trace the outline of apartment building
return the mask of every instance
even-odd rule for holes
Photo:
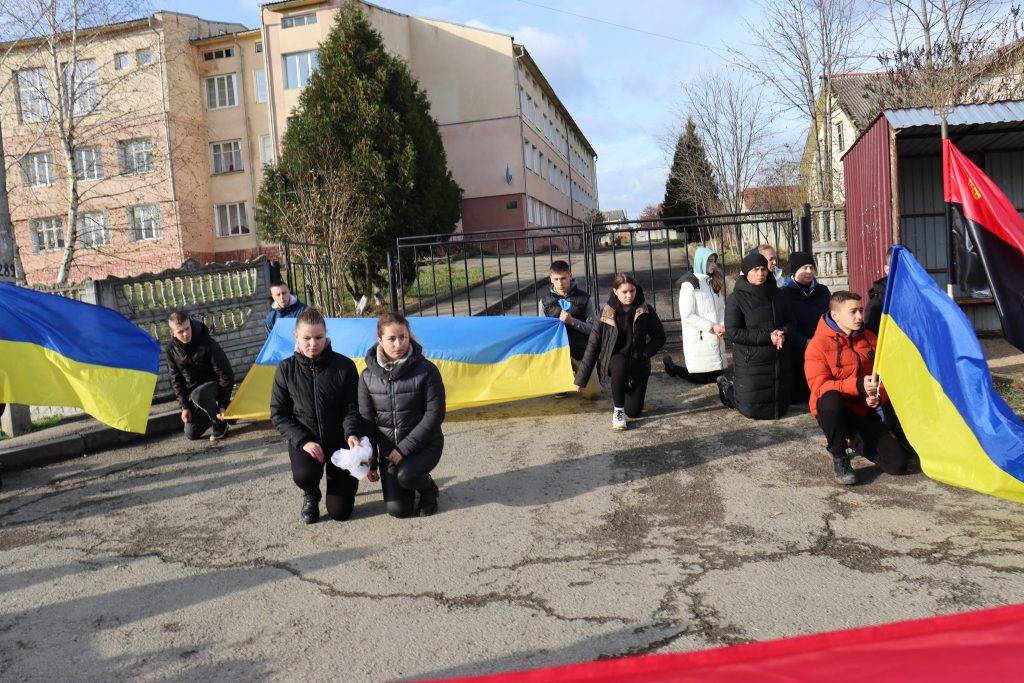
[[[260,29],[170,12],[95,29],[80,36],[75,66],[74,119],[79,128],[71,167],[66,165],[56,125],[58,84],[44,42],[20,44],[1,65],[10,87],[0,91],[0,108],[15,236],[30,283],[54,282],[64,253],[70,173],[76,174],[81,208],[70,281],[111,274],[125,276],[179,266],[183,260],[228,261],[276,251],[276,246],[259,243],[253,217],[264,164],[274,163],[287,122],[317,62],[317,48],[329,31],[341,1],[298,0],[264,5]],[[527,51],[509,35],[403,14],[365,3],[365,12],[391,52],[405,61],[428,95],[454,178],[463,189],[463,231],[575,223],[597,210],[596,154]],[[69,54],[59,61],[67,74]]]

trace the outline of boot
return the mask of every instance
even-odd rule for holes
[[[666,355],[663,357],[663,361],[665,369],[665,375],[672,377],[679,377],[679,370],[678,366],[674,362],[670,355]]]
[[[732,398],[732,382],[724,373],[717,378],[716,383],[720,400],[723,405],[728,408],[734,408]]]
[[[320,497],[307,493],[303,493],[303,502],[300,515],[303,522],[307,524],[317,523],[320,515],[319,508]]]
[[[431,516],[438,510],[438,500],[439,490],[435,482],[432,481],[429,488],[421,490],[417,508],[417,514],[422,517]]]
[[[834,469],[835,478],[837,482],[845,486],[856,485],[856,476],[851,464],[849,456],[837,456],[833,455]]]

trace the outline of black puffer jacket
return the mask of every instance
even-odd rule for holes
[[[787,337],[785,345],[789,359],[791,393],[790,404],[806,403],[811,395],[804,371],[804,356],[807,345],[814,335],[821,318],[828,310],[831,293],[827,286],[820,283],[815,279],[809,287],[803,287],[791,277],[787,277],[781,290],[781,296],[788,302],[793,320],[791,332]]]
[[[864,316],[865,319],[864,328],[870,330],[877,336],[879,331],[886,287],[888,276],[879,279],[874,282],[868,293],[869,298]]]
[[[191,319],[192,337],[187,345],[173,338],[163,345],[170,376],[171,387],[182,409],[190,408],[189,394],[197,387],[212,380],[218,384],[217,402],[219,408],[225,409],[230,401],[234,380],[233,370],[224,352],[218,343],[212,338],[206,325],[198,320]]]
[[[733,356],[735,376],[734,399],[737,408],[743,415],[755,419],[778,419],[786,413],[790,400],[790,380],[788,354],[785,349],[785,344],[793,343],[791,317],[788,304],[782,297],[774,279],[770,275],[762,286],[753,286],[743,278],[737,280],[734,292],[728,297],[725,317],[726,339],[733,344]],[[786,334],[784,349],[781,353],[771,344],[771,331],[781,328]]]
[[[630,345],[630,355],[629,376],[643,379],[651,374],[651,366],[650,359],[662,348],[666,340],[663,324],[652,306],[646,305],[642,289],[638,287],[635,299],[636,307],[633,318],[633,335]],[[609,381],[608,367],[620,333],[615,318],[615,310],[607,303],[601,310],[600,319],[591,332],[585,353],[575,375],[574,383],[578,386],[586,386],[596,366],[600,383],[608,387]]]
[[[297,352],[277,365],[271,397],[271,419],[276,428],[286,437],[293,448],[300,449],[308,442],[319,443],[328,457],[345,444],[349,436],[361,437],[365,432],[358,411],[357,394],[358,372],[352,360],[333,351],[329,343],[317,359],[311,359]]]
[[[423,356],[422,346],[414,340],[410,357],[389,373],[377,361],[377,345],[371,347],[366,356],[366,367],[361,376],[358,389],[359,410],[382,459],[394,448],[407,457],[426,453],[439,456],[444,446],[442,426],[446,411],[445,388],[438,368]]]

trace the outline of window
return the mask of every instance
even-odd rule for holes
[[[49,217],[29,220],[30,228],[33,239],[33,249],[37,252],[56,250],[64,247],[64,236],[60,217]]]
[[[244,201],[239,203],[226,204],[216,205],[216,210],[217,232],[218,237],[229,237],[249,234],[250,232],[247,220],[246,207]]]
[[[236,106],[237,102],[237,97],[234,74],[226,74],[205,79],[206,89],[207,108],[211,110],[216,109]]]
[[[842,123],[836,123],[836,139],[839,151],[841,151],[845,148],[844,142],[843,127]]]
[[[274,149],[271,136],[269,135],[260,136],[262,164],[265,166],[274,164]]]
[[[131,241],[135,242],[159,239],[160,233],[160,218],[158,205],[140,205],[127,208],[127,215]]]
[[[154,170],[154,160],[153,147],[151,139],[138,139],[119,142],[120,172],[124,175],[129,175],[147,172]]]
[[[316,13],[308,13],[306,14],[296,15],[283,18],[281,24],[282,29],[286,29],[305,25],[316,24]]]
[[[114,54],[114,66],[117,71],[129,69],[130,64],[128,52],[122,52]]]
[[[259,103],[266,103],[268,98],[267,95],[267,83],[265,70],[261,69],[255,71],[256,101]]]
[[[104,212],[89,212],[78,215],[78,242],[81,247],[95,247],[110,244],[110,237],[107,225],[107,214]]]
[[[213,160],[213,174],[220,174],[240,171],[244,170],[242,158],[241,145],[239,140],[223,142],[211,144]]]
[[[69,63],[62,64],[62,71],[68,99],[73,105],[73,112],[76,117],[93,113],[99,108],[99,83],[95,60],[90,59],[76,62],[73,71]]]
[[[527,169],[531,168],[532,164],[532,156],[531,147],[530,143],[524,140],[523,146],[524,148],[524,162]]]
[[[147,65],[151,63],[151,52],[149,48],[145,48],[136,50],[136,62],[138,66],[142,66]]]
[[[256,42],[255,47],[255,53],[259,54],[264,52],[263,51],[263,43],[261,42]]]
[[[100,148],[82,148],[75,150],[75,166],[77,179],[81,181],[92,180],[97,180],[103,178],[102,156]]]
[[[24,184],[29,187],[52,185],[54,181],[53,172],[53,165],[52,154],[48,152],[43,153],[27,154],[22,158],[22,167]]]
[[[283,55],[285,83],[285,89],[292,89],[304,87],[308,82],[311,74],[318,67],[318,50]]]
[[[45,68],[34,68],[17,71],[18,97],[21,119],[23,123],[46,121],[50,116],[50,104],[48,98],[48,82]]]
[[[511,210],[518,209],[519,204],[517,200],[513,199],[506,202],[506,209]]]
[[[233,56],[234,52],[232,47],[229,47],[221,49],[213,50],[204,52],[204,61],[210,61],[218,59],[229,58]]]
[[[546,178],[545,172],[546,170],[546,162],[544,154],[540,152],[538,160],[538,173],[542,178]]]

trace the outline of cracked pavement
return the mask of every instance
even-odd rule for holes
[[[385,515],[378,485],[363,484],[352,521],[298,524],[300,496],[290,479],[284,445],[267,423],[241,426],[217,446],[172,436],[50,467],[7,475],[0,499],[0,680],[131,678],[162,681],[239,678],[376,680],[473,674],[643,653],[688,650],[1024,602],[1021,509],[1011,503],[940,485],[920,475],[890,478],[858,459],[862,486],[844,490],[833,484],[821,437],[806,410],[775,423],[753,422],[720,408],[714,387],[697,387],[656,374],[652,379],[647,414],[624,433],[611,432],[608,403],[552,398],[451,414],[446,424],[447,450],[435,474],[441,486],[441,513],[430,519],[395,520]]]

